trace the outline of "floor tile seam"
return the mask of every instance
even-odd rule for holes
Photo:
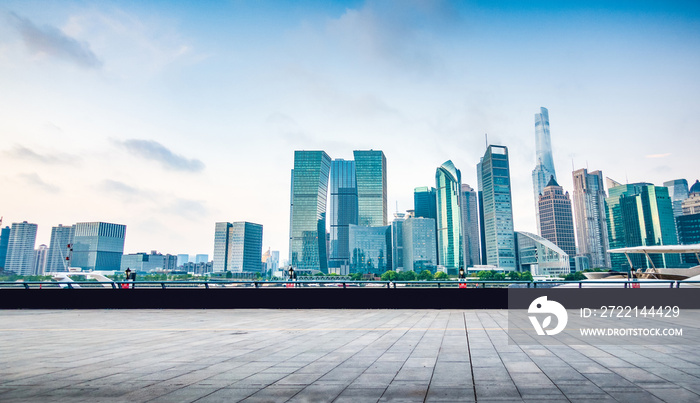
[[[471,353],[471,349],[468,329],[466,312],[463,312],[461,316],[462,316],[464,323],[464,327],[465,331],[467,348],[469,357],[469,363],[472,382],[472,390],[475,402],[478,401],[477,393],[476,388],[476,383],[474,371],[474,367]]]
[[[684,373],[684,374],[698,378],[699,376],[694,375],[686,371],[681,368],[675,367],[671,367],[665,363],[642,355],[642,356],[662,365],[679,371]],[[689,364],[697,365],[696,362],[689,361],[685,359],[686,355],[679,357],[674,357],[674,359],[679,360],[685,362]],[[635,353],[631,349],[631,347],[622,346],[625,350]],[[634,365],[637,367],[641,369],[638,365]],[[662,375],[654,374],[660,377]],[[620,358],[617,355],[616,358]]]
[[[436,368],[437,368],[437,357],[433,366],[433,368],[428,385],[428,388],[424,397],[423,402],[426,403],[429,394],[432,386],[432,383]],[[439,355],[442,350],[442,345],[443,345],[446,332],[446,328],[443,332],[442,337],[440,343],[440,347],[438,351],[438,357],[440,356]],[[448,319],[446,323],[445,324],[445,328],[450,325],[449,324],[449,316]],[[453,314],[451,313],[448,315],[450,316]],[[473,375],[472,378],[473,380]]]

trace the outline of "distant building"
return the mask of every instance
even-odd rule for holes
[[[34,224],[24,221],[20,223],[13,223],[10,231],[6,261],[4,270],[20,275],[32,275],[34,270],[34,248],[36,239],[36,235],[38,226]]]
[[[348,272],[350,258],[349,243],[349,224],[358,224],[358,200],[355,167],[355,161],[347,161],[340,159],[332,160],[330,172],[330,238],[329,271],[340,274]]]
[[[609,182],[608,188],[609,196],[606,200],[609,242],[610,248],[614,249],[626,247],[662,245],[674,245],[678,243],[671,201],[666,187],[661,187],[648,183],[636,183],[623,185],[608,178]],[[678,267],[680,260],[676,254],[655,254],[649,256],[655,267]],[[630,267],[627,258],[621,254],[611,254],[612,269],[627,271]],[[646,255],[641,254],[630,254],[634,270],[650,268]]]
[[[5,265],[8,248],[9,242],[10,232],[11,230],[9,226],[4,227],[6,228],[0,228],[0,269],[4,269]]]
[[[205,263],[209,261],[208,256],[208,254],[197,254],[195,257],[195,263]],[[178,257],[179,259],[179,256]]]
[[[535,203],[535,208],[538,232],[540,229],[540,213],[538,208],[539,198],[550,179],[552,176],[556,181],[556,175],[553,162],[549,118],[547,108],[541,107],[539,113],[535,114],[536,153],[536,166],[532,173]]]
[[[405,218],[405,214],[396,212],[394,216],[394,219],[391,223],[391,244],[390,244],[392,252],[391,258],[392,262],[392,270],[397,271],[403,271],[404,267],[403,258],[404,258],[403,231],[403,226]]]
[[[227,262],[229,240],[229,232],[232,224],[227,222],[216,222],[215,227],[214,252],[213,257],[213,272],[215,273],[228,271]],[[189,261],[189,255],[187,255],[187,261]]]
[[[375,226],[384,226],[388,225],[387,212],[387,165],[385,156],[383,152],[378,150],[355,150],[353,153],[355,161],[355,171],[357,190],[358,216],[358,225],[374,227]]]
[[[663,186],[668,188],[669,196],[671,199],[674,217],[677,217],[683,214],[682,207],[682,202],[689,197],[689,192],[688,183],[686,179],[676,179],[674,180],[663,182]]]
[[[574,259],[574,265],[573,270],[577,272],[582,271],[589,269],[590,269],[590,265],[588,256],[575,256]]]
[[[586,168],[573,171],[573,202],[575,217],[578,250],[578,254],[588,257],[590,265],[595,268],[611,268],[610,257],[607,252],[609,248],[605,201],[607,196],[605,191],[603,175],[601,171],[588,172]]]
[[[562,188],[552,176],[549,182],[545,188],[539,198],[540,231],[542,237],[552,242],[564,251],[571,259],[571,266],[574,266],[573,258],[576,254],[576,250],[574,228],[571,205],[571,201],[568,192],[564,192]]]
[[[85,270],[96,270],[113,271],[120,270],[121,264],[121,260],[124,249],[125,234],[126,226],[124,225],[102,222],[87,222],[85,223],[76,223],[75,227],[71,265],[73,267],[79,267]]]
[[[416,187],[414,190],[414,216],[417,217],[431,218],[437,221],[437,214],[436,189],[431,187]]]
[[[35,251],[34,258],[34,262],[33,275],[43,275],[46,271],[46,267],[49,248],[45,244],[41,244]]]
[[[682,214],[691,214],[700,213],[700,181],[696,180],[690,190],[688,198],[682,201]]]
[[[516,262],[515,237],[513,227],[512,201],[508,153],[507,147],[490,144],[477,167],[477,171],[480,207],[480,223],[482,259],[482,265],[496,266],[503,270],[507,271],[516,270]]]
[[[392,268],[391,255],[391,226],[371,227],[352,225],[349,226],[349,245],[351,253],[350,273],[371,273],[380,274]]]
[[[700,244],[700,212],[692,214],[686,214],[676,217],[676,221],[678,233],[679,243],[687,245],[696,244]],[[683,262],[690,266],[694,266],[700,264],[695,254],[683,254]]]
[[[436,169],[437,219],[438,257],[438,264],[445,267],[448,274],[457,274],[459,268],[463,266],[462,225],[460,210],[461,184],[461,173],[451,161],[447,161]]]
[[[468,184],[461,184],[461,205],[462,233],[464,268],[472,267],[480,264],[479,244],[480,240],[479,233],[477,194]]]
[[[71,265],[71,252],[74,240],[75,226],[76,225],[66,226],[59,224],[58,226],[52,227],[51,237],[49,247],[46,268],[46,272],[66,272]]]
[[[184,265],[184,264],[189,262],[190,260],[189,254],[178,254],[177,257],[177,265],[180,266]]]
[[[150,254],[144,253],[124,254],[122,257],[120,270],[125,271],[128,267],[132,272],[145,273],[156,271],[173,271],[177,269],[178,265],[177,256],[168,254],[164,255],[152,250]]]
[[[202,275],[212,273],[213,269],[213,262],[204,262],[200,263],[192,262],[188,262],[178,267],[185,272],[194,274],[198,275]]]
[[[550,241],[538,235],[526,232],[516,231],[518,271],[529,271],[534,275],[547,275],[556,276],[570,273],[569,255],[560,248]]]
[[[290,214],[290,237],[289,256],[290,264],[299,269],[313,269],[328,273],[328,267],[326,235],[326,207],[331,159],[324,151],[294,151],[294,168],[292,172]]]
[[[276,271],[279,269],[280,265],[280,252],[278,251],[270,251],[270,254],[268,258],[265,263],[266,263],[266,271]]]
[[[436,271],[437,263],[437,256],[435,226],[434,218],[416,217],[409,217],[404,221],[402,226],[403,236],[403,248],[404,254],[403,263],[404,271],[411,271],[420,272],[424,270]]]
[[[235,273],[250,272],[262,272],[262,243],[263,225],[243,221],[232,223],[220,222],[215,224],[215,242],[213,268],[214,273],[228,271]]]

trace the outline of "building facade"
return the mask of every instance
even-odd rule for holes
[[[75,230],[75,225],[67,226],[60,224],[58,226],[52,227],[51,237],[49,246],[46,270],[48,272],[63,272],[67,271],[71,264],[71,252]]]
[[[688,198],[682,201],[682,214],[691,214],[700,213],[700,181],[696,180],[690,190]]]
[[[436,245],[435,220],[432,218],[418,217],[410,217],[404,220],[402,227],[403,233],[403,248],[404,254],[403,263],[405,271],[411,271],[420,272],[424,270],[429,270],[434,273],[437,267],[437,252]]]
[[[348,272],[350,259],[349,242],[349,224],[358,225],[358,199],[355,166],[355,161],[347,161],[340,159],[332,160],[330,172],[330,204],[329,208],[330,222],[330,238],[329,271],[340,274]]]
[[[34,270],[34,250],[38,225],[24,221],[20,223],[13,223],[10,231],[8,245],[6,261],[4,270],[20,275],[32,275]]]
[[[477,194],[468,184],[461,184],[461,203],[462,234],[463,246],[464,268],[472,267],[480,264],[479,243],[480,241],[479,232]]]
[[[177,270],[178,264],[178,257],[175,255],[166,254],[164,255],[155,251],[151,251],[151,253],[145,253],[123,254],[121,261],[120,270],[124,271],[128,268],[131,272],[135,272],[143,274],[148,272],[163,271],[169,272]]]
[[[404,256],[403,233],[403,226],[405,219],[405,213],[394,213],[394,219],[391,223],[391,243],[390,243],[392,254],[391,261],[392,259],[392,265],[391,269],[395,271],[405,271],[403,261]]]
[[[4,228],[0,228],[0,269],[4,270],[7,254],[11,229],[8,225]]]
[[[47,261],[49,249],[45,244],[41,244],[35,251],[34,257],[33,274],[36,275],[43,275],[46,271]]]
[[[350,224],[349,227],[349,243],[351,254],[350,273],[371,273],[380,274],[391,269],[392,265],[391,258],[391,226],[370,227]]]
[[[326,206],[331,159],[324,151],[295,151],[294,164],[291,187],[289,263],[299,269],[306,270],[319,270],[327,274],[326,211]]]
[[[254,272],[262,272],[262,255],[263,227],[262,225],[249,222],[233,222],[229,230],[229,241],[227,261],[227,269],[233,273]]]
[[[525,232],[517,231],[516,235],[518,263],[518,270],[522,272],[525,271],[530,271],[532,275],[540,275],[557,276],[570,273],[569,255],[552,242],[542,237],[535,234]]]
[[[356,150],[354,152],[357,192],[358,214],[358,225],[367,226],[385,226],[388,224],[387,213],[387,165],[385,156],[382,151],[374,150]]]
[[[478,185],[480,196],[480,223],[482,258],[482,265],[491,265],[507,271],[516,269],[515,237],[513,227],[512,199],[509,167],[508,150],[506,146],[490,145],[477,166]]]
[[[578,251],[579,255],[588,257],[588,262],[592,268],[611,268],[610,257],[607,251],[609,249],[605,202],[606,196],[602,171],[593,171],[589,173],[586,168],[573,171],[573,199]]]
[[[674,217],[677,217],[683,214],[682,207],[682,202],[689,197],[689,190],[688,183],[686,179],[676,179],[674,180],[663,182],[663,186],[668,188],[669,196],[671,199],[673,209]]]
[[[678,244],[671,200],[666,187],[661,187],[648,183],[637,183],[623,185],[610,179],[608,188],[609,196],[606,201],[608,224],[609,244],[611,249],[637,246],[674,245]],[[673,254],[655,254],[649,256],[655,267],[678,267],[680,260],[678,256]],[[612,254],[611,259],[612,268],[625,271],[630,269],[628,261],[623,254]],[[630,254],[634,270],[647,268],[651,267],[644,254]]]
[[[558,185],[555,179],[552,177],[540,196],[539,201],[540,228],[542,237],[552,242],[565,252],[571,259],[571,267],[575,267],[573,260],[576,254],[576,249],[574,228],[571,204],[568,192],[564,192],[562,187]]]
[[[537,224],[538,231],[540,231],[540,219],[538,206],[539,202],[539,196],[543,191],[552,176],[556,181],[556,175],[553,160],[551,142],[550,128],[548,112],[547,108],[541,107],[539,113],[535,114],[536,159],[536,166],[532,174]]]
[[[85,270],[92,270],[115,271],[120,270],[121,266],[121,258],[123,254],[125,237],[126,226],[124,225],[102,222],[89,222],[85,223],[76,223],[75,228],[72,253],[71,258],[71,267],[79,267]]]
[[[460,202],[461,192],[461,174],[451,161],[445,161],[436,171],[437,234],[438,246],[438,264],[445,267],[448,274],[456,274],[463,265],[462,226]]]

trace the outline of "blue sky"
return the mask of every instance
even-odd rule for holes
[[[4,189],[0,212],[8,223],[25,220],[39,224],[38,243],[48,243],[51,225],[100,220],[127,224],[126,252],[158,250],[167,253],[212,253],[214,222],[245,220],[264,224],[264,245],[287,255],[289,179],[295,149],[324,149],[332,158],[352,158],[352,149],[383,149],[388,159],[389,205],[401,211],[412,208],[412,188],[434,184],[435,168],[450,158],[461,171],[464,182],[476,187],[475,165],[484,151],[484,133],[492,143],[510,147],[516,230],[535,231],[534,206],[530,174],[535,165],[534,116],[541,106],[549,108],[555,164],[560,183],[571,192],[571,168],[589,167],[621,182],[649,181],[658,185],[669,179],[698,177],[700,66],[700,3],[694,2],[469,2],[410,1],[298,2],[52,2],[4,1],[0,7],[0,176]]]

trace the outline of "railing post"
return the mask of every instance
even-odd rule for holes
[[[115,289],[118,287],[116,286],[117,284],[116,282],[112,282],[111,285],[113,289]]]
[[[624,284],[624,288],[628,288],[628,282],[625,282]]]
[[[66,286],[70,289],[74,289],[73,288],[70,282],[65,283],[68,285]]]
[[[441,288],[441,282],[438,282],[438,288]]]
[[[531,288],[532,282],[528,282],[527,287],[527,288]]]
[[[256,281],[255,283],[254,281],[254,285],[256,289],[259,288],[258,282]]]
[[[582,288],[582,283],[583,282],[579,281],[578,286],[578,288]]]
[[[166,286],[164,282],[161,282],[161,285],[162,289],[166,289]]]
[[[670,283],[670,288],[673,288],[673,282]]]
[[[676,288],[680,288],[680,281],[676,281]]]
[[[29,289],[30,288],[29,285],[30,284],[24,283],[23,284],[23,285],[25,289]]]
[[[208,289],[209,289],[209,285],[208,282],[205,282],[205,288]]]
[[[533,282],[533,288],[537,288],[537,283],[535,282]]]

